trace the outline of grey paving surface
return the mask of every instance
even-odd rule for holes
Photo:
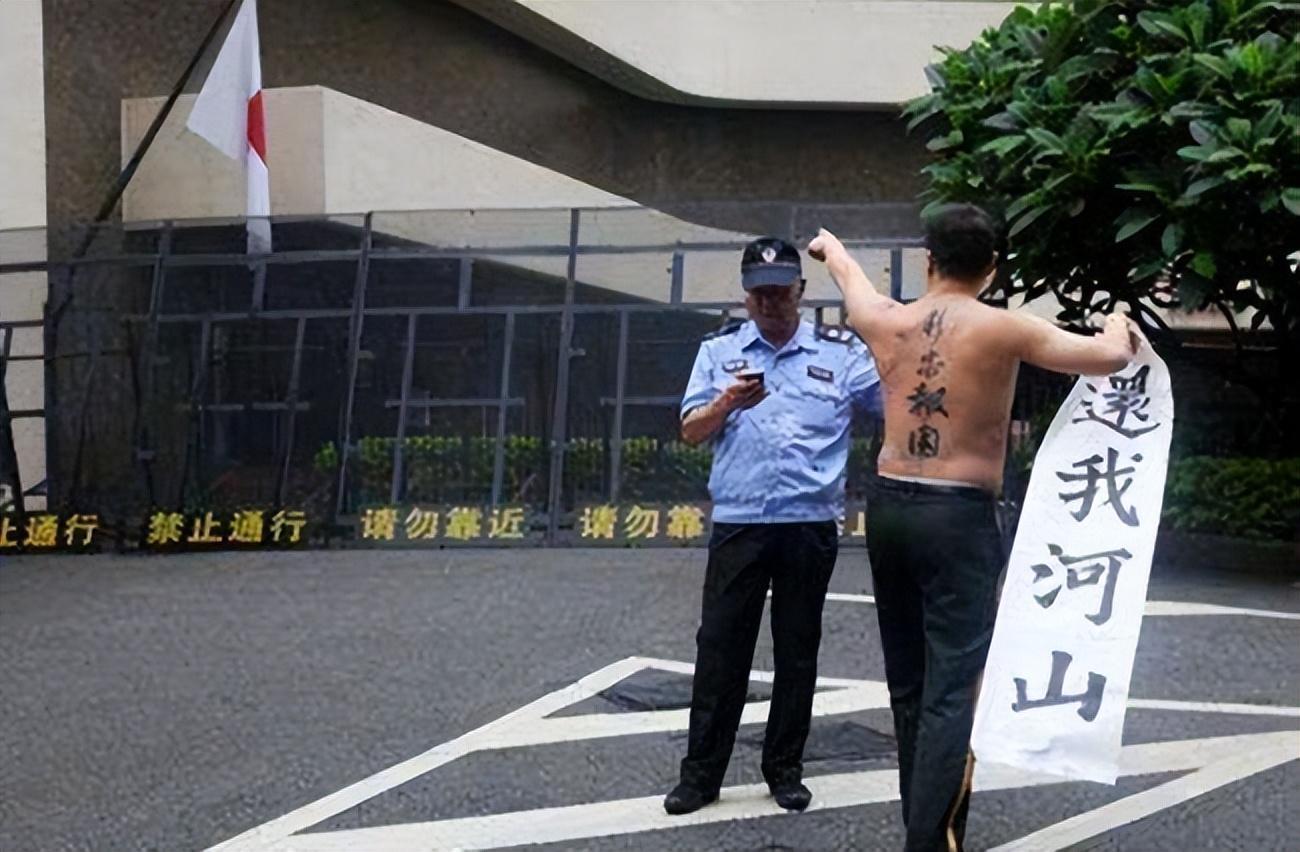
[[[480,550],[11,558],[0,564],[0,850],[206,848],[469,731],[617,660],[635,655],[691,662],[703,564],[700,551],[487,551]],[[316,832],[488,814],[660,794],[672,785],[684,735],[669,732],[472,754],[312,827]],[[1300,706],[1300,621],[1198,616],[1146,619],[1131,691],[1135,697]],[[1300,762],[1293,761],[1114,831],[1085,845],[1089,849],[1293,849],[1300,834]],[[896,849],[901,836],[896,802],[556,844],[546,849]],[[1168,779],[1145,776],[1123,780],[1116,788],[1074,784],[976,795],[968,836],[970,849],[988,848]],[[892,732],[887,712],[868,712],[816,719],[808,774],[891,768],[894,760],[878,748]],[[1300,612],[1300,590],[1293,581],[1236,575],[1159,572],[1148,597]],[[832,677],[883,678],[873,607],[832,601],[827,606],[821,673]],[[1300,718],[1133,710],[1124,737],[1130,743],[1300,729]],[[758,782],[758,727],[744,729],[726,783]],[[870,592],[865,555],[845,551],[832,590]],[[754,665],[771,668],[770,644],[765,631]],[[848,757],[837,751],[846,740],[863,746]]]

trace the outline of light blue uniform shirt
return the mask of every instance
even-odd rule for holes
[[[853,406],[879,412],[879,379],[873,357],[855,334],[838,328],[817,329],[804,320],[793,338],[778,350],[765,340],[751,320],[707,337],[701,345],[681,406],[682,415],[715,399],[744,372],[762,371],[769,396],[753,408],[732,412],[713,441],[714,452],[709,486],[715,523],[766,523],[834,520],[842,516],[845,474]]]

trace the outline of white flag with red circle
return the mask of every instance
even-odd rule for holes
[[[249,253],[265,253],[271,250],[269,174],[267,166],[265,129],[256,0],[243,0],[223,45],[196,100],[187,122],[187,128],[203,138],[228,157],[246,162],[247,192],[246,209]]]

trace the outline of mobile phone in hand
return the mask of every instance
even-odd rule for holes
[[[762,384],[764,380],[764,371],[750,371],[736,374],[737,378],[744,381],[755,380]]]

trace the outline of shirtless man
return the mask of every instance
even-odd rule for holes
[[[1069,333],[1038,317],[994,308],[976,300],[995,272],[997,231],[989,215],[971,205],[952,205],[927,222],[927,294],[905,305],[879,294],[836,237],[823,229],[809,246],[809,254],[824,262],[843,293],[850,325],[866,340],[876,360],[884,395],[885,438],[867,515],[867,543],[899,752],[900,791],[908,850],[958,850],[962,847],[972,765],[969,744],[976,695],[993,630],[1003,555],[994,502],[1000,491],[1011,406],[1020,361],[1059,372],[1104,375],[1121,369],[1134,354],[1139,339],[1135,324],[1119,313],[1107,317],[1103,334],[1091,337]]]

